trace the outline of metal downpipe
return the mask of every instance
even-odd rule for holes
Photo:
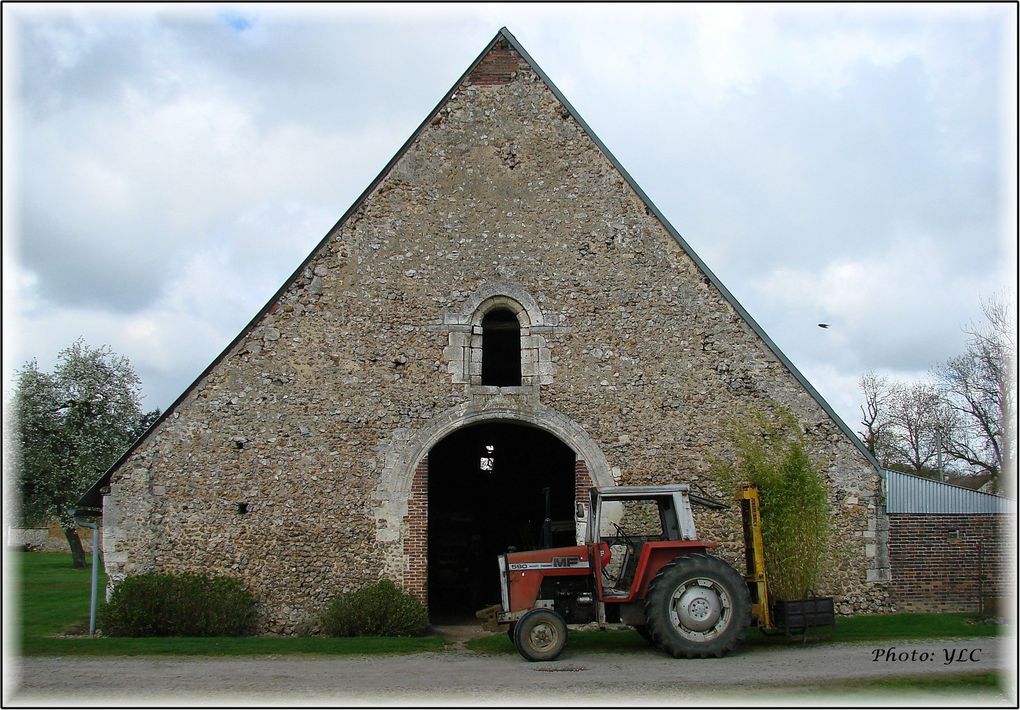
[[[98,522],[89,522],[82,519],[75,512],[74,517],[75,523],[80,526],[88,528],[92,530],[92,559],[91,582],[90,612],[89,629],[89,636],[94,638],[96,627],[97,595],[98,595],[98,567],[99,561],[98,526]]]

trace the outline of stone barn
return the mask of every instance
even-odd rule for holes
[[[874,544],[881,503],[877,464],[840,419],[666,220],[512,35],[503,29],[264,308],[146,433],[82,499],[103,509],[105,565],[112,583],[145,571],[204,571],[241,577],[261,599],[265,632],[300,633],[314,629],[316,614],[331,596],[386,577],[426,601],[432,620],[470,615],[478,605],[498,600],[497,553],[539,544],[548,503],[554,542],[573,544],[586,522],[574,507],[593,485],[695,483],[710,495],[729,496],[710,479],[709,458],[728,449],[721,424],[745,407],[782,405],[796,415],[828,482],[835,525],[829,566],[818,592],[835,595],[841,613],[886,609],[884,557]],[[720,512],[696,511],[702,537],[722,541],[721,554],[735,563],[742,558],[738,508]]]

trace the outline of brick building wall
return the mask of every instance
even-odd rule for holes
[[[890,589],[891,598],[897,610],[907,612],[976,612],[982,609],[982,598],[991,599],[1009,594],[1016,584],[1015,560],[1007,548],[1008,517],[1000,514],[890,514],[888,545],[891,574]]]

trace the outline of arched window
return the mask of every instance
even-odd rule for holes
[[[443,313],[444,325],[449,327],[448,345],[442,351],[453,383],[485,388],[500,387],[506,390],[502,394],[535,395],[539,386],[552,384],[555,369],[546,335],[555,332],[561,317],[552,315],[548,321],[536,302],[520,289],[512,286],[506,287],[513,295],[496,292],[490,285],[484,292],[469,300],[464,311]],[[489,388],[473,394],[495,394]]]
[[[486,313],[482,320],[482,384],[494,386],[521,386],[521,341],[520,324],[516,315],[507,308],[497,308]]]

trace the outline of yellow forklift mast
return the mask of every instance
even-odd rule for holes
[[[760,628],[773,629],[773,623],[766,577],[759,494],[757,486],[747,485],[741,487],[736,496],[740,503],[746,563],[746,573],[744,577],[752,599],[752,617]]]

